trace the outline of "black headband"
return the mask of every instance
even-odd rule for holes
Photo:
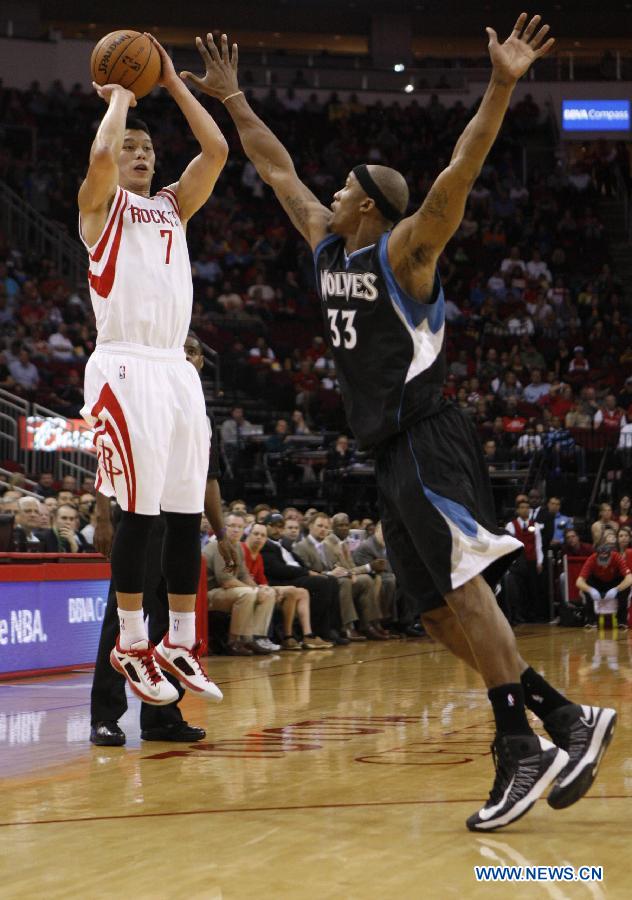
[[[398,210],[385,196],[369,173],[367,165],[362,164],[355,167],[352,171],[363,189],[368,196],[373,199],[377,208],[380,212],[388,221],[397,222],[402,218],[403,213]]]

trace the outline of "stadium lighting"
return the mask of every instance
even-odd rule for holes
[[[393,68],[395,72],[399,73],[404,71],[406,66],[402,63],[396,63]]]
[[[412,93],[414,90],[414,86],[412,83],[408,83],[404,88],[404,91],[408,94]]]

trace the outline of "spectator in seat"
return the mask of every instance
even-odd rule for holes
[[[590,368],[589,364],[584,355],[584,346],[578,345],[573,348],[573,357],[570,361],[568,371],[572,374],[587,374]]]
[[[632,375],[625,379],[624,387],[619,394],[617,399],[617,403],[626,413],[626,419],[632,420]]]
[[[511,586],[512,600],[510,605],[515,623],[541,621],[546,620],[547,615],[542,606],[541,575],[544,561],[541,535],[542,525],[535,521],[531,521],[528,501],[521,500],[517,505],[515,518],[505,525],[507,531],[524,544],[524,552],[511,567],[507,576]]]
[[[616,537],[619,526],[613,516],[613,512],[611,504],[607,502],[602,502],[599,507],[598,519],[591,524],[591,534],[594,548],[601,545],[607,531],[613,531]]]
[[[550,394],[551,385],[543,380],[541,369],[534,368],[531,372],[531,382],[524,388],[523,397],[524,401],[531,404],[536,404]]]
[[[349,437],[341,433],[338,437],[333,448],[329,450],[327,458],[326,468],[335,470],[348,467],[353,462],[353,452],[350,447]]]
[[[276,420],[274,433],[266,439],[265,446],[267,452],[278,453],[284,449],[285,443],[289,435],[289,422],[285,419]]]
[[[51,334],[48,340],[48,345],[50,349],[52,359],[57,361],[68,362],[72,361],[74,357],[74,350],[72,342],[68,337],[68,327],[64,322],[60,322],[57,327],[57,331]]]
[[[619,432],[619,429],[627,424],[625,413],[623,409],[617,405],[617,397],[612,393],[608,393],[605,398],[603,406],[598,409],[594,416],[593,425],[595,429],[602,429],[605,433],[615,434]]]
[[[52,472],[42,472],[38,478],[37,486],[35,487],[34,491],[44,498],[50,497],[54,497],[56,494]]]
[[[531,258],[526,264],[526,271],[530,278],[537,280],[543,276],[549,284],[552,282],[552,278],[551,273],[546,262],[542,260],[540,251],[534,248]]]
[[[360,612],[361,632],[373,640],[389,639],[390,635],[381,625],[381,609],[379,601],[380,585],[375,579],[375,573],[383,567],[380,562],[356,564],[349,547],[350,520],[346,513],[341,512],[334,515],[331,520],[332,531],[324,539],[325,555],[333,566],[338,566],[344,569],[350,574],[352,583],[352,596]]]
[[[359,617],[355,604],[356,599],[361,608],[366,624],[371,620],[367,617],[373,610],[374,597],[372,585],[367,586],[365,581],[355,582],[349,570],[335,562],[334,556],[324,542],[330,530],[330,520],[327,515],[317,512],[309,521],[307,536],[297,543],[293,549],[296,554],[310,570],[324,574],[336,580],[339,589],[340,616],[343,629],[343,635],[352,641],[367,640],[366,636],[359,633],[356,626]]]
[[[582,542],[576,530],[571,527],[566,530],[564,534],[564,540],[560,548],[562,556],[589,557],[594,551],[592,545]]]
[[[231,410],[230,417],[222,422],[220,429],[222,441],[225,445],[229,444],[236,445],[240,440],[242,429],[251,427],[251,423],[245,419],[243,407],[236,407]]]
[[[291,417],[292,429],[292,435],[310,435],[312,433],[305,420],[303,413],[299,410],[294,410]]]
[[[269,504],[261,503],[254,506],[253,513],[255,517],[255,522],[259,524],[264,523],[272,511],[272,509]],[[239,510],[234,509],[230,511],[236,512]]]
[[[299,520],[285,515],[284,526],[281,542],[286,549],[291,551],[296,543],[301,539],[301,528]]]
[[[621,556],[625,558],[626,563],[632,573],[632,568],[630,568],[632,564],[632,529],[627,526],[621,526],[617,535],[617,550]]]
[[[396,582],[395,577],[389,562],[383,536],[382,523],[378,522],[372,535],[360,542],[353,552],[353,559],[357,565],[369,565],[372,572],[379,576],[381,581],[379,597],[382,618],[387,621],[395,621],[397,617],[395,606]]]
[[[237,553],[238,561],[236,569],[229,569],[219,550],[218,541],[210,541],[201,552],[206,561],[208,578],[208,602],[210,610],[217,610],[230,613],[228,653],[237,656],[268,655],[272,652],[267,637],[276,597],[274,591],[269,586],[258,586],[246,568],[241,540],[246,521],[241,514],[231,513],[225,520],[226,533]]]
[[[9,371],[16,384],[24,391],[28,393],[33,392],[38,388],[40,380],[39,372],[35,365],[31,362],[31,358],[29,352],[26,348],[21,348],[17,359],[9,363]]]
[[[14,540],[17,552],[42,552],[42,542],[40,538],[41,533],[40,529],[41,515],[40,502],[33,497],[24,496],[17,500],[17,514],[15,515]]]
[[[92,514],[94,510],[95,498],[92,494],[82,494],[79,499],[78,509],[80,521],[80,529],[82,529],[90,523]]]
[[[620,527],[624,526],[629,527],[632,525],[632,520],[631,509],[632,501],[630,495],[624,494],[620,499],[617,508],[616,515],[613,517]]]
[[[594,624],[596,616],[599,616],[601,625],[603,616],[609,615],[616,616],[620,605],[632,583],[632,576],[625,560],[617,551],[617,538],[613,532],[607,531],[595,552],[585,561],[575,585],[582,593],[588,612],[587,617],[590,623]]]
[[[51,401],[54,405],[54,408],[68,418],[79,418],[81,409],[84,402],[83,390],[78,371],[74,369],[70,369],[67,374],[67,383],[56,393]]]
[[[333,643],[321,639],[312,632],[309,604],[309,593],[306,589],[292,585],[273,587],[277,604],[281,609],[283,620],[283,635],[280,649],[287,651],[329,649],[333,647]],[[267,541],[267,526],[255,523],[242,545],[246,565],[251,576],[259,586],[267,586],[268,584],[260,551]],[[298,617],[303,636],[300,644],[293,636],[293,625],[295,617]],[[271,644],[271,649],[276,646]]]
[[[78,533],[79,518],[76,508],[72,505],[60,503],[55,511],[52,528],[41,534],[42,552],[53,553],[79,553],[88,551],[88,545],[82,535]]]
[[[520,254],[520,250],[518,246],[513,246],[510,250],[509,255],[502,260],[500,270],[503,275],[508,272],[512,273],[517,266],[523,273],[526,269],[526,265]]]
[[[221,294],[217,298],[217,302],[223,309],[227,315],[237,315],[243,311],[244,305],[243,299],[238,293],[234,291],[231,282],[225,281],[223,285]]]
[[[341,635],[336,627],[340,621],[339,606],[339,589],[337,581],[303,565],[301,559],[282,544],[281,539],[284,527],[284,517],[279,513],[270,513],[265,520],[268,535],[268,539],[261,550],[265,575],[272,586],[280,586],[289,584],[306,588],[310,595],[310,611],[315,633],[325,640],[338,645],[349,644],[349,639]]]
[[[66,475],[62,477],[61,489],[59,490],[70,492],[74,495],[77,489],[77,484],[76,477],[72,475]]]
[[[483,456],[489,472],[493,472],[506,467],[508,458],[504,452],[498,448],[495,439],[489,439],[484,442],[483,449]]]

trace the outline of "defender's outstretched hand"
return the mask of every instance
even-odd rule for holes
[[[182,72],[180,76],[183,80],[191,82],[204,92],[222,101],[232,94],[239,92],[237,75],[238,59],[238,46],[234,42],[230,53],[229,52],[227,34],[221,34],[221,54],[216,45],[212,33],[207,33],[207,46],[200,37],[196,37],[196,45],[204,63],[206,70],[205,75],[201,78],[187,71]]]
[[[528,17],[528,13],[522,13],[518,18],[511,34],[505,42],[500,44],[495,30],[489,27],[485,28],[489,38],[489,52],[495,73],[504,79],[516,81],[523,76],[534,61],[549,52],[556,40],[549,38],[543,45],[542,43],[549,30],[549,25],[544,25],[538,29],[541,19],[541,15],[535,15],[525,27]]]

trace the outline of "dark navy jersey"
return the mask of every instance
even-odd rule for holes
[[[321,299],[329,343],[332,349],[348,422],[361,448],[372,447],[410,426],[413,422],[437,412],[445,402],[442,391],[445,378],[445,302],[438,272],[435,272],[434,287],[429,303],[421,303],[407,295],[397,283],[387,258],[388,231],[374,244],[347,255],[342,237],[331,234],[324,238],[314,250],[317,288]]]

